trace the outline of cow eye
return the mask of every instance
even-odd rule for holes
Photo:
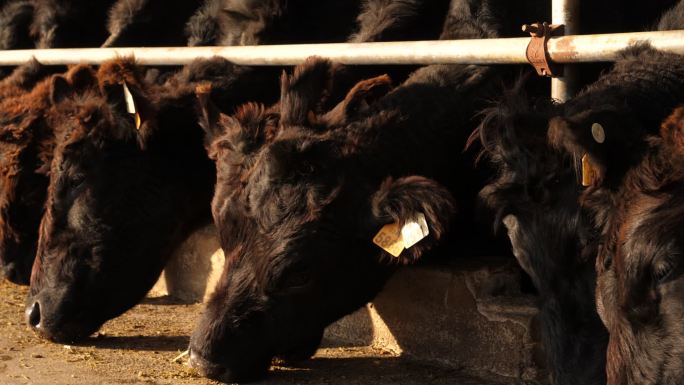
[[[78,173],[80,174],[75,174],[71,176],[68,180],[68,187],[71,189],[75,189],[79,187],[84,183],[85,179],[85,175]]]
[[[654,282],[658,283],[662,283],[666,281],[671,277],[673,272],[675,269],[675,263],[671,260],[668,259],[661,262],[655,264],[653,268],[653,276]]]
[[[229,9],[223,9],[223,13],[227,16],[231,18],[236,21],[248,21],[253,19],[253,18],[246,15],[237,11]]]
[[[602,260],[603,269],[604,271],[608,271],[612,266],[613,262],[613,257],[612,253],[605,253],[603,256],[603,262]]]
[[[309,266],[303,263],[298,263],[291,268],[286,274],[287,274],[282,285],[285,288],[293,288],[291,289],[302,288],[307,286],[310,280],[310,270]]]

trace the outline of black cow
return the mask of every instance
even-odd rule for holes
[[[31,27],[31,32],[37,48],[97,47],[101,45],[107,37],[106,24],[107,12],[116,0],[32,0],[34,11],[33,21]]]
[[[594,292],[596,278],[594,268],[597,238],[589,216],[578,204],[581,188],[575,173],[575,158],[555,149],[547,143],[548,121],[560,112],[559,107],[546,98],[531,98],[525,93],[522,80],[496,104],[483,112],[483,122],[473,134],[471,141],[479,140],[483,147],[483,156],[498,169],[497,175],[480,193],[483,201],[496,212],[496,228],[502,223],[507,229],[513,252],[520,265],[530,276],[539,294],[539,301],[542,342],[554,384],[605,384],[605,356],[607,333],[595,311]]]
[[[681,314],[681,296],[677,290],[679,241],[681,237],[678,220],[681,159],[678,154],[677,140],[679,120],[677,113],[665,123],[658,138],[660,124],[684,98],[684,57],[661,52],[642,45],[628,49],[613,70],[566,104],[563,115],[551,121],[549,139],[556,146],[578,158],[584,157],[590,185],[582,194],[582,203],[593,216],[593,221],[602,238],[596,265],[598,276],[596,296],[599,312],[610,334],[607,357],[608,384],[676,384],[683,379],[681,351],[683,345],[678,327],[669,327]]]
[[[4,3],[0,11],[0,49],[28,49],[33,47],[33,41],[29,32],[31,24],[33,20],[34,8],[30,0],[18,0]]]
[[[279,44],[299,42],[304,43],[342,41],[353,31],[354,25],[353,20],[360,12],[360,0],[332,2],[326,2],[311,0],[293,0],[289,1],[279,0],[260,1],[252,0],[208,0],[189,21],[186,28],[189,46],[212,45],[222,45],[226,46],[241,45]]]
[[[497,71],[481,66],[437,65],[417,70],[405,83],[393,90],[386,75],[359,82],[339,105],[330,110],[321,109],[336,67],[324,60],[312,58],[281,80],[281,101],[270,109],[258,104],[246,104],[234,116],[218,115],[209,104],[205,109],[204,127],[213,139],[210,154],[216,160],[218,176],[212,210],[226,257],[226,268],[190,341],[191,364],[205,375],[227,381],[252,380],[264,375],[274,355],[288,359],[309,357],[317,349],[324,327],[368,302],[379,291],[397,264],[413,262],[445,234],[458,203],[441,183],[460,173],[466,181],[473,172],[464,166],[460,150],[473,127],[472,114],[481,107]],[[372,243],[375,236],[384,225],[419,221],[424,216],[430,234],[395,258]],[[458,8],[443,38],[486,36],[481,20],[465,17]]]
[[[185,26],[189,19],[199,8],[203,2],[199,0],[118,0],[109,11],[109,19],[107,25],[109,36],[101,47],[172,46],[181,46],[186,45]]]
[[[120,314],[137,303],[154,284],[171,252],[189,233],[210,220],[208,208],[215,176],[214,166],[207,157],[203,144],[203,132],[197,125],[194,110],[194,86],[186,83],[184,87],[154,88],[142,81],[142,69],[131,60],[123,59],[104,64],[89,80],[89,87],[77,90],[61,76],[53,77],[49,96],[58,110],[53,126],[57,143],[52,159],[45,215],[41,223],[37,254],[33,269],[27,311],[27,322],[42,336],[54,341],[72,342],[87,336],[107,320]],[[137,116],[128,113],[123,84],[128,88],[136,104]]]
[[[47,81],[43,81],[34,87],[37,82],[52,72],[52,68],[44,67],[34,60],[18,68],[9,76],[0,82],[0,152],[0,172],[2,179],[0,186],[0,267],[9,281],[19,284],[28,284],[32,263],[34,258],[39,224],[43,208],[47,185],[47,179],[44,166],[51,153],[52,134],[48,127],[49,106],[46,92],[47,88]]]

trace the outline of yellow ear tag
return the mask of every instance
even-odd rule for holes
[[[594,171],[590,162],[587,154],[584,154],[581,159],[582,169],[582,186],[586,187],[591,185],[594,177]]]
[[[395,257],[399,257],[404,249],[404,242],[402,237],[401,230],[397,222],[383,226],[373,239],[373,243]]]
[[[410,248],[429,235],[428,226],[424,214],[420,213],[411,220],[407,222],[401,229],[398,223],[393,223],[383,226],[373,239],[374,243],[395,257],[399,257],[403,250]]]
[[[136,108],[134,98],[127,85],[125,81],[123,84],[123,89],[127,112],[134,115],[135,121],[136,129],[140,129],[141,125],[141,118]]]

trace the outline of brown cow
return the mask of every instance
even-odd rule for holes
[[[0,93],[3,97],[0,103],[0,170],[3,178],[0,187],[0,265],[7,279],[15,283],[28,284],[31,268],[35,254],[39,223],[42,214],[47,186],[47,175],[46,164],[49,164],[54,140],[50,126],[50,103],[48,95],[49,80],[44,80],[34,87],[35,83],[53,70],[42,66],[37,62],[33,61],[25,65],[17,68],[14,73],[0,82]],[[73,83],[80,75],[81,67],[75,67],[65,75]]]
[[[585,178],[590,185],[582,194],[582,203],[592,213],[594,223],[602,237],[597,262],[598,281],[596,294],[599,312],[610,334],[607,361],[608,384],[612,385],[661,384],[676,384],[684,380],[682,354],[684,343],[676,326],[682,315],[678,258],[681,235],[678,221],[681,191],[681,153],[677,143],[680,133],[680,109],[664,123],[658,137],[660,124],[684,98],[684,58],[678,55],[659,52],[646,45],[629,49],[613,70],[566,104],[563,115],[551,121],[549,136],[552,143],[576,157],[585,159]]]

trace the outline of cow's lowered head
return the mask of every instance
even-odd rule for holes
[[[31,277],[31,287],[26,314],[28,323],[41,335],[54,341],[73,342],[88,336],[105,322],[134,306],[152,287],[173,250],[195,229],[210,220],[209,206],[215,178],[215,169],[204,148],[204,134],[196,120],[194,86],[152,86],[144,82],[142,70],[132,59],[122,58],[103,64],[84,89],[74,88],[64,77],[56,76],[52,79],[50,97],[57,108],[54,125],[56,144],[51,165],[46,209],[41,223],[37,253]]]
[[[662,124],[660,134],[645,140],[647,148],[641,162],[627,171],[620,186],[615,189],[600,185],[586,192],[585,203],[596,215],[597,222],[602,223],[603,239],[596,266],[598,277],[596,296],[599,313],[610,333],[607,357],[608,385],[646,384],[665,385],[681,383],[684,379],[684,329],[680,321],[684,315],[684,260],[681,255],[684,250],[684,199],[684,108],[680,107]]]
[[[497,212],[496,226],[504,225],[507,229],[513,252],[521,266],[531,277],[539,293],[541,334],[552,376],[556,384],[601,384],[605,382],[605,358],[606,332],[597,316],[594,303],[596,235],[588,215],[578,204],[582,188],[577,176],[578,160],[547,143],[548,121],[560,112],[560,107],[547,99],[534,100],[526,95],[521,81],[511,90],[507,90],[500,101],[485,111],[482,123],[471,138],[471,142],[477,140],[483,145],[483,155],[498,168],[498,175],[479,193],[485,203]]]
[[[0,92],[4,97],[0,106],[0,147],[2,154],[0,158],[0,172],[2,179],[0,186],[0,264],[7,279],[17,284],[28,284],[32,265],[35,256],[39,225],[44,207],[48,181],[48,172],[54,141],[50,118],[52,109],[48,99],[49,79],[35,84],[49,72],[37,62],[33,61],[18,68],[0,83]],[[63,76],[67,81],[77,85],[87,69],[82,66],[74,66]]]
[[[234,116],[219,115],[202,93],[204,127],[213,139],[209,146],[211,156],[216,160],[218,175],[212,210],[226,256],[225,270],[191,338],[191,363],[206,375],[228,381],[253,379],[264,375],[273,357],[306,358],[313,354],[327,325],[365,304],[380,290],[395,264],[413,262],[444,233],[454,208],[450,193],[433,180],[417,175],[393,176],[380,166],[387,163],[379,152],[373,152],[377,130],[390,130],[395,122],[391,113],[371,113],[373,103],[391,90],[387,76],[359,82],[338,106],[328,111],[320,110],[336,69],[330,62],[313,58],[282,78],[280,103],[270,108],[254,104],[243,105]],[[394,223],[400,226],[415,220],[419,214],[425,216],[430,235],[394,258],[371,242],[383,226]]]

